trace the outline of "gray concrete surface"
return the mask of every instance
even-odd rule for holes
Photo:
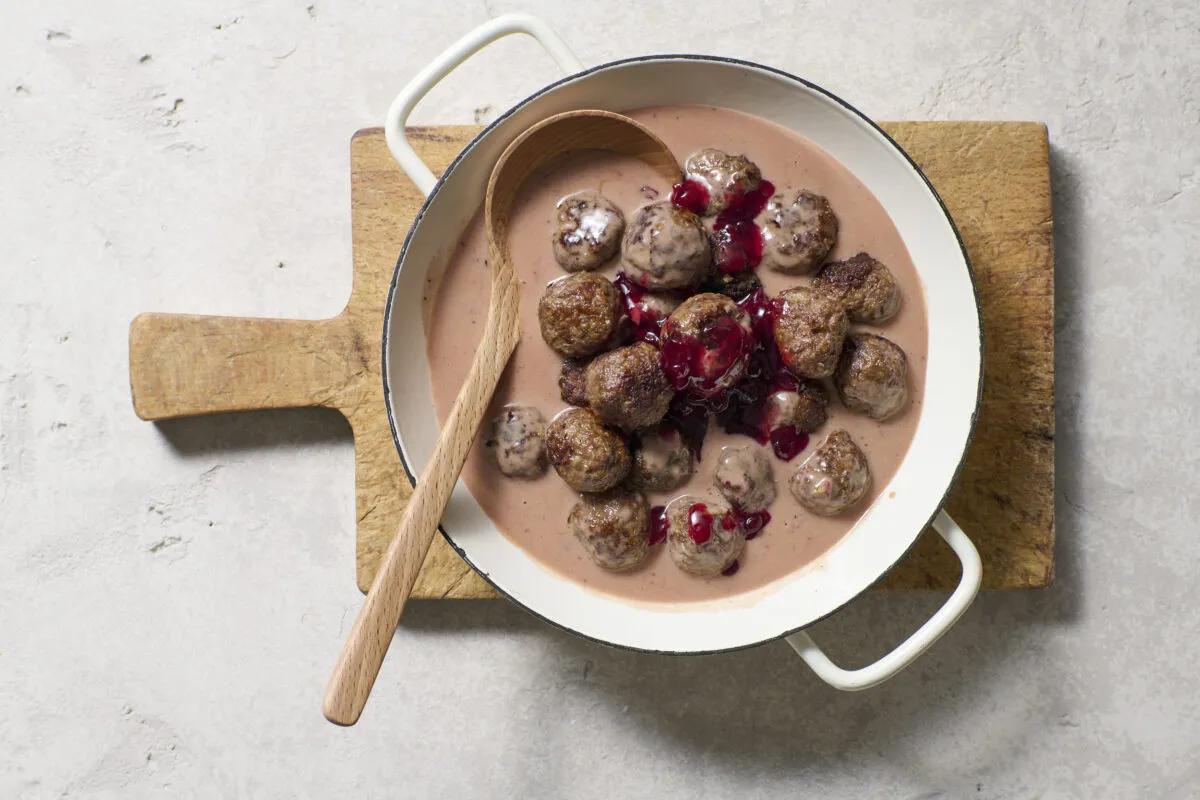
[[[1191,798],[1200,796],[1200,612],[1196,607],[1200,376],[1197,155],[1200,148],[1200,7],[1195,2],[755,3],[662,2],[640,12],[629,4],[348,2],[326,0],[98,3],[53,1],[0,6],[0,797],[400,797]],[[818,682],[781,643],[734,655],[687,660],[630,655],[571,639],[504,603],[416,605],[405,619],[363,722],[352,731],[330,727],[318,712],[327,672],[361,599],[353,585],[352,453],[346,424],[333,414],[282,412],[149,425],[133,417],[126,382],[126,324],[140,310],[315,317],[337,312],[349,291],[348,135],[381,119],[393,91],[451,39],[490,14],[520,7],[546,15],[590,63],[650,51],[722,52],[775,64],[826,85],[880,119],[1044,119],[1053,139],[1058,295],[1059,574],[1052,590],[985,596],[930,654],[895,682],[861,695],[838,694]],[[531,42],[510,40],[481,55],[419,109],[424,122],[487,120],[556,72]],[[868,596],[816,632],[838,658],[861,663],[918,624],[938,598]]]

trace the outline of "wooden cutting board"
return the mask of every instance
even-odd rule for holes
[[[1025,122],[904,122],[881,124],[921,166],[948,205],[969,252],[981,300],[986,341],[984,399],[975,438],[947,508],[978,546],[984,563],[984,588],[1032,588],[1048,586],[1054,576],[1054,422],[1052,222],[1046,126]],[[383,403],[380,373],[380,346],[386,290],[405,234],[423,199],[390,157],[381,128],[358,131],[350,146],[354,275],[351,298],[339,317],[316,321],[252,319],[188,315],[143,314],[133,321],[130,332],[130,377],[135,411],[142,419],[153,420],[231,411],[314,406],[339,409],[352,425],[356,457],[357,585],[365,591],[411,491],[392,442]],[[489,598],[497,595],[439,536],[430,551],[413,596],[421,598]],[[957,562],[937,536],[926,530],[914,549],[879,585],[885,589],[948,588],[957,582]],[[410,129],[410,140],[436,173],[444,168],[479,129],[474,125]]]

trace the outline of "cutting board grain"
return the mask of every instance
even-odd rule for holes
[[[1027,122],[902,122],[881,124],[920,165],[944,199],[968,249],[982,305],[985,336],[985,386],[977,433],[946,507],[980,548],[986,589],[1044,588],[1054,576],[1054,423],[1052,223],[1047,132],[1042,124]],[[390,158],[381,128],[357,132],[350,142],[354,285],[346,308],[334,319],[314,321],[249,319],[185,315],[142,314],[130,329],[130,377],[135,411],[148,420],[252,409],[317,406],[339,409],[352,425],[356,456],[357,585],[365,591],[411,491],[392,443],[383,404],[380,374],[380,344],[386,291],[402,241],[423,199]],[[419,598],[485,598],[497,595],[439,537],[430,550],[412,596]],[[929,530],[879,585],[884,589],[949,588],[958,579],[955,557]],[[478,130],[474,125],[410,129],[410,139],[435,172],[442,170]]]

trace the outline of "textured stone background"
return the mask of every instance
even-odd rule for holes
[[[751,4],[662,2],[653,10],[542,1],[523,5],[550,18],[588,63],[652,51],[722,52],[775,64],[826,85],[880,119],[1044,119],[1052,134],[1058,263],[1059,565],[1057,585],[1044,592],[985,596],[929,655],[891,684],[861,695],[838,694],[818,682],[781,643],[734,655],[685,660],[617,653],[556,632],[503,603],[417,605],[407,614],[364,720],[352,731],[328,726],[318,712],[326,675],[360,600],[353,581],[352,460],[347,427],[335,414],[275,413],[150,425],[133,417],[126,384],[126,324],[141,309],[309,317],[338,312],[349,290],[348,135],[380,120],[394,90],[458,34],[515,3],[141,1],[107,4],[77,2],[5,3],[0,23],[0,797],[329,796],[483,797],[1192,798],[1200,791],[1200,612],[1196,608],[1200,377],[1197,157],[1200,143],[1200,7],[1195,3],[922,2]],[[485,121],[556,72],[531,42],[508,40],[478,57],[420,108],[419,122]],[[862,663],[929,614],[938,597],[869,596],[816,631],[839,659]]]

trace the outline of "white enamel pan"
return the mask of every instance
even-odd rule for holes
[[[695,654],[744,648],[783,637],[826,682],[845,691],[867,688],[894,675],[924,651],[960,617],[977,593],[982,574],[978,553],[968,538],[941,508],[964,457],[976,417],[982,378],[980,315],[965,252],[945,207],[915,164],[880,128],[843,100],[806,81],[771,68],[740,60],[686,55],[645,56],[584,69],[562,40],[539,19],[509,14],[482,25],[451,46],[406,86],[393,102],[386,121],[387,142],[398,163],[427,197],[400,252],[389,294],[383,336],[383,382],[393,436],[410,477],[420,474],[434,447],[439,428],[432,399],[421,310],[422,289],[431,270],[440,270],[480,203],[492,166],[504,148],[519,134],[544,117],[572,109],[595,108],[619,111],[658,104],[705,104],[742,110],[792,129],[818,144],[853,172],[884,205],[908,247],[924,285],[930,334],[925,391],[919,424],[907,455],[884,493],[896,492],[886,509],[869,507],[854,528],[816,562],[767,586],[740,596],[700,603],[642,604],[590,591],[539,564],[500,533],[460,482],[441,525],[447,541],[498,590],[548,622],[587,638],[630,649],[675,654]],[[404,125],[411,111],[428,90],[470,55],[492,41],[512,33],[530,34],[568,75],[515,105],[477,136],[438,180],[406,142]],[[931,522],[962,562],[960,583],[943,606],[901,645],[872,665],[846,671],[833,664],[802,629],[831,614],[870,587],[897,562]]]

